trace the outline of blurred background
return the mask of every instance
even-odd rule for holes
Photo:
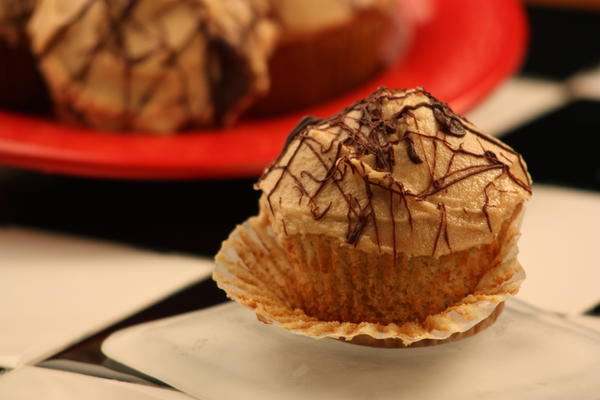
[[[525,221],[522,250],[526,270],[531,271],[529,279],[551,288],[556,285],[538,272],[545,265],[528,267],[536,262],[534,256],[565,262],[574,251],[578,252],[575,264],[583,270],[588,289],[600,266],[595,255],[600,209],[600,8],[600,2],[592,0],[529,0],[518,4],[526,20],[523,52],[517,47],[511,55],[516,60],[497,81],[461,110],[478,126],[503,140],[523,155],[535,183],[531,219]],[[64,251],[51,254],[71,264],[79,240],[114,244],[161,257],[177,255],[193,262],[212,258],[234,227],[256,213],[259,193],[252,189],[258,175],[256,171],[220,178],[221,174],[185,179],[127,179],[63,173],[41,166],[19,164],[9,153],[19,149],[9,131],[17,119],[37,118],[59,125],[64,124],[51,115],[45,98],[46,106],[6,108],[0,112],[0,168],[0,229],[6,237],[0,257],[0,287],[2,292],[18,291],[7,277],[16,276],[14,269],[46,261],[43,254],[33,260],[5,247],[15,246],[15,240],[39,240],[45,243],[53,236],[65,238]],[[205,274],[184,279],[168,293],[162,293],[85,335],[67,338],[50,353],[33,359],[37,362],[69,360],[118,369],[100,353],[99,344],[109,333],[129,325],[197,309],[226,301],[225,296]],[[600,315],[600,298],[597,287],[572,309],[557,310],[582,315]],[[129,276],[131,291],[137,290],[136,276],[145,274],[142,261]],[[539,298],[550,300],[558,295],[554,289],[541,290]],[[177,273],[178,264],[166,263],[163,274]],[[86,255],[76,253],[80,270],[86,268]],[[102,260],[108,248],[90,253],[96,260]],[[222,62],[241,63],[237,55],[218,59]],[[371,75],[375,81],[386,74],[385,68]],[[278,115],[257,117],[259,122],[283,117]],[[128,263],[128,258],[118,259],[107,257],[110,263]],[[409,45],[420,42],[416,27]],[[285,133],[278,133],[274,142],[278,149]],[[36,233],[15,239],[14,231]],[[498,34],[518,38],[515,32],[504,32],[500,29]],[[109,285],[98,291],[111,297]],[[567,283],[575,293],[579,281]],[[107,280],[118,280],[120,274],[116,271]],[[5,298],[4,307],[11,307],[11,297]],[[0,52],[0,65],[6,62],[5,53]],[[9,135],[14,146],[9,149],[6,145]],[[35,242],[24,247],[35,252]],[[27,304],[39,307],[42,299]],[[6,326],[3,317],[0,310],[0,326]],[[94,284],[83,279],[78,285]],[[559,306],[569,302],[555,299]],[[240,123],[244,127],[248,118],[243,117]],[[445,76],[451,83],[454,76]]]

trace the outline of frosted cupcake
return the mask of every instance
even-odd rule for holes
[[[421,89],[393,90],[383,88],[337,114],[325,119],[306,119],[290,134],[281,154],[265,172],[256,185],[263,193],[260,199],[260,214],[234,230],[218,254],[214,278],[230,297],[255,311],[262,321],[271,322],[287,330],[316,338],[331,337],[377,344],[396,344],[435,343],[471,334],[494,321],[506,299],[517,293],[525,274],[516,258],[519,230],[524,204],[531,194],[531,180],[522,157],[500,141],[480,131],[468,121],[452,112],[448,106]]]
[[[269,10],[268,0],[189,0],[87,1],[39,0],[29,25],[33,48],[40,61],[41,69],[51,91],[57,114],[67,121],[105,130],[144,131],[161,133],[217,124],[231,124],[254,100],[268,89],[267,59],[276,41],[276,27],[267,17]]]

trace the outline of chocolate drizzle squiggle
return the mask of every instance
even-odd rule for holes
[[[452,112],[448,105],[436,99],[423,89],[391,91],[382,87],[367,98],[359,101],[339,113],[323,120],[305,119],[291,133],[280,156],[266,169],[257,186],[265,191],[265,199],[270,213],[276,214],[271,200],[277,195],[282,196],[282,181],[291,179],[295,187],[302,195],[314,220],[323,220],[334,207],[340,211],[341,204],[333,204],[330,197],[325,201],[325,191],[337,193],[344,205],[346,224],[345,242],[356,247],[367,228],[372,229],[377,247],[381,249],[381,212],[387,212],[391,229],[392,253],[397,256],[398,224],[397,216],[401,213],[410,231],[416,230],[413,207],[421,202],[432,203],[437,210],[438,224],[431,245],[431,256],[437,256],[451,250],[459,240],[451,238],[450,218],[473,219],[475,214],[459,206],[461,217],[457,217],[443,200],[445,193],[457,185],[469,184],[480,188],[479,212],[487,230],[492,234],[495,227],[490,213],[501,195],[518,195],[526,199],[531,193],[531,181],[521,157],[513,149],[474,128],[468,121]],[[404,182],[400,177],[410,165],[429,176],[416,182]],[[296,160],[301,152],[303,161],[312,156],[322,169],[322,176],[314,167],[309,170]],[[375,197],[387,203],[387,211],[380,209],[379,215],[373,202]],[[362,177],[363,189],[350,183],[357,177]],[[400,109],[390,116],[388,103]],[[472,145],[466,146],[466,142],[479,144],[480,150]],[[424,114],[422,110],[429,110],[431,120]],[[388,193],[387,197],[377,194],[382,191]],[[441,154],[450,155],[440,160]]]

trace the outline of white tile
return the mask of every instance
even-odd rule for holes
[[[578,315],[572,315],[567,318],[572,321],[576,323],[584,326],[594,330],[600,333],[600,316]]]
[[[212,260],[178,255],[161,254],[125,246],[21,228],[0,228],[0,291],[3,300],[0,309],[0,367],[14,368],[24,364],[37,362],[124,318],[209,275],[212,270]]]
[[[531,78],[515,77],[505,82],[473,110],[467,113],[467,118],[484,131],[492,135],[500,136],[515,128],[563,105],[568,101],[569,95],[565,85],[559,83]]]
[[[27,366],[5,374],[0,380],[0,399],[16,400],[109,400],[192,400],[189,396],[174,390],[98,378],[67,372]]]
[[[519,258],[527,274],[526,279],[519,294],[520,298],[544,308],[564,313],[576,314],[587,310],[600,302],[600,258],[598,254],[600,247],[600,194],[541,185],[534,185],[532,198],[527,206],[519,245],[520,251]]]
[[[594,100],[600,101],[600,65],[598,67],[578,73],[567,81],[568,88],[572,91],[573,96],[576,98]]]
[[[591,399],[598,394],[597,372],[600,367],[600,333],[585,329],[553,314],[542,311],[517,300],[510,300],[495,325],[470,338],[437,346],[403,349],[382,349],[353,345],[330,339],[317,340],[292,334],[273,326],[260,323],[253,312],[232,303],[134,327],[115,333],[104,342],[103,351],[116,360],[157,378],[182,391],[200,399],[275,399],[298,400],[325,399],[436,399]]]

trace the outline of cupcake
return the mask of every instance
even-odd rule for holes
[[[46,91],[34,58],[30,50],[29,42],[26,32],[26,25],[35,4],[35,0],[0,0],[0,107],[22,109],[36,106],[44,102]]]
[[[516,257],[520,223],[526,200],[531,196],[531,180],[522,157],[507,145],[481,131],[423,89],[397,90],[381,88],[368,97],[325,119],[306,118],[290,134],[280,155],[266,170],[256,185],[261,191],[260,214],[235,229],[216,256],[217,265],[213,277],[230,298],[255,311],[259,319],[295,333],[317,338],[333,337],[365,344],[402,346],[437,343],[467,336],[480,330],[494,321],[507,298],[516,294],[525,275]]]
[[[290,111],[316,104],[344,93],[371,79],[386,66],[400,56],[410,37],[411,27],[404,2],[397,0],[272,0],[273,16],[281,28],[280,38],[272,56],[269,60],[270,89],[266,97],[259,99],[252,109],[253,113],[266,115]]]
[[[29,25],[33,48],[51,92],[57,113],[63,120],[105,130],[142,131],[161,133],[213,125],[231,124],[257,97],[265,93],[268,88],[267,59],[275,42],[277,28],[267,17],[269,10],[267,0],[189,0],[87,1],[39,0]]]

